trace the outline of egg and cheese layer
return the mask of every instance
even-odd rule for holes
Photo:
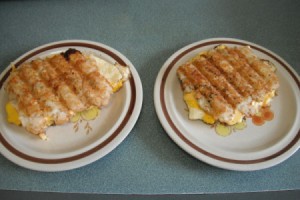
[[[85,120],[93,120],[98,114],[98,110],[109,103],[112,94],[116,92],[122,87],[124,82],[129,78],[130,72],[128,68],[117,64],[112,64],[104,60],[93,55],[86,55],[74,49],[70,49],[65,52],[48,57],[44,59],[37,59],[23,64],[12,71],[7,81],[6,88],[9,100],[6,106],[7,118],[8,122],[22,126],[31,133],[39,135],[44,139],[47,127],[54,125],[61,125],[75,120],[78,115],[82,116]]]
[[[177,75],[184,91],[184,99],[189,111],[189,119],[199,119],[210,125],[218,121],[228,125],[233,125],[242,122],[244,117],[250,117],[256,115],[264,107],[270,106],[270,103],[279,87],[278,79],[275,73],[275,68],[273,64],[268,61],[261,59],[254,55],[250,47],[228,47],[224,45],[220,45],[212,49],[201,53],[182,65],[177,70]]]
[[[184,96],[184,100],[188,107],[189,111],[189,119],[194,120],[200,119],[204,121],[205,123],[209,124],[213,124],[215,123],[215,119],[210,115],[204,112],[202,108],[199,105],[195,96],[194,92],[189,92],[191,93],[185,93]]]

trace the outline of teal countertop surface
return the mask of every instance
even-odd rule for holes
[[[29,170],[15,165],[0,154],[0,189],[7,190],[65,192],[115,194],[175,194],[190,193],[194,194],[211,193],[227,193],[276,190],[300,190],[300,151],[297,152],[283,163],[268,169],[251,172],[239,172],[220,169],[206,164],[192,157],[176,145],[168,136],[162,127],[158,119],[154,108],[153,95],[155,79],[161,67],[168,58],[179,49],[188,44],[205,39],[217,37],[228,37],[246,40],[260,45],[278,54],[290,64],[300,74],[300,1],[244,1],[227,0],[205,1],[142,1],[14,1],[0,2],[0,70],[3,71],[11,62],[24,53],[40,45],[60,40],[75,39],[89,40],[102,43],[117,49],[131,61],[137,70],[142,81],[144,94],[143,107],[139,118],[135,126],[128,136],[118,147],[105,157],[89,165],[69,171],[48,173]]]

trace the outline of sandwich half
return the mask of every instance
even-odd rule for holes
[[[37,59],[24,63],[17,68],[13,68],[5,87],[9,100],[6,105],[6,109],[9,122],[22,126],[29,132],[33,134],[39,135],[42,139],[46,139],[46,131],[49,126],[67,124],[77,114],[95,108],[100,109],[109,104],[112,94],[120,89],[125,81],[129,78],[130,72],[128,67],[110,63],[93,55],[85,54],[75,49],[70,49],[65,52],[58,54],[52,55],[43,59]]]
[[[192,59],[180,66],[177,70],[177,75],[180,81],[184,96],[184,100],[187,105],[189,112],[189,119],[194,120],[199,119],[209,124],[213,124],[218,121],[227,125],[233,125],[239,123],[246,117],[251,117],[259,114],[263,108],[270,106],[270,103],[277,92],[279,87],[279,83],[275,66],[269,61],[258,58],[249,46],[233,47],[229,47],[225,45],[220,45],[212,49],[201,53]]]

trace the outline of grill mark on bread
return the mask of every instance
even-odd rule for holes
[[[83,91],[91,103],[98,107],[107,105],[109,102],[109,98],[108,98],[112,93],[112,88],[107,80],[99,73],[95,63],[93,63],[89,60],[85,59],[84,55],[80,54],[82,53],[74,52],[76,53],[70,55],[69,58],[70,63],[85,76],[85,78],[83,84]],[[101,95],[96,95],[96,94],[100,94]]]
[[[194,87],[196,93],[196,97],[199,101],[202,95],[207,101],[208,105],[209,103],[209,107],[202,107],[203,110],[216,118],[218,118],[221,113],[225,112],[228,107],[231,108],[231,105],[227,103],[226,99],[224,99],[224,98],[220,93],[210,82],[194,65],[189,64],[181,66],[178,70],[178,72],[184,74],[184,75],[190,82]]]
[[[32,62],[29,64],[23,65],[19,73],[23,78],[24,81],[27,82],[32,92],[33,96],[37,99],[42,111],[45,115],[49,117],[54,108],[59,110],[59,112],[51,114],[53,118],[55,124],[62,124],[68,121],[70,116],[67,109],[64,105],[60,103],[60,99],[54,91],[47,83],[42,77],[40,73],[38,73],[42,70],[36,66],[38,66],[38,62]],[[64,114],[60,113],[64,111]]]
[[[230,62],[235,69],[236,70],[247,80],[249,84],[251,84],[254,89],[254,92],[252,96],[253,98],[259,100],[257,101],[262,101],[264,97],[264,95],[268,92],[266,89],[266,83],[263,77],[262,77],[251,67],[247,61],[241,54],[239,50],[235,48],[225,48],[224,51],[228,53],[228,56],[232,56],[233,59],[230,60]]]
[[[279,87],[279,82],[278,78],[275,73],[274,73],[276,69],[274,65],[269,61],[268,60],[258,59],[257,56],[252,53],[250,48],[246,47],[240,47],[238,53],[239,51],[239,56],[245,59],[258,74],[263,77],[266,82],[266,86],[269,91],[276,89]]]
[[[88,108],[88,104],[87,99],[82,93],[83,83],[82,84],[84,78],[81,73],[76,70],[61,54],[57,54],[59,55],[54,55],[54,56],[47,59],[47,60],[56,71],[59,75],[61,77],[63,77],[63,81],[67,84],[72,91],[78,98],[81,102],[83,110]]]
[[[63,80],[71,91],[68,92],[68,90],[65,86],[62,90],[66,91],[72,95],[71,90],[74,94],[72,98],[78,97],[76,103],[79,107],[77,110],[74,106],[70,107],[70,104],[67,100],[67,103],[71,109],[77,112],[80,111],[85,110],[89,107],[94,106],[100,107],[108,104],[110,98],[109,98],[112,93],[111,87],[107,81],[98,71],[97,67],[91,63],[78,51],[74,51],[72,54],[68,53],[68,61],[61,55],[56,55],[48,59],[49,63],[55,66],[56,71],[60,74],[58,75],[65,78]],[[66,99],[65,97],[62,98]]]
[[[67,114],[69,114],[71,113],[67,112],[68,108],[65,101],[63,100],[61,96],[59,96],[57,92],[57,88],[60,82],[60,80],[58,77],[56,70],[52,68],[52,67],[47,61],[39,59],[35,60],[34,59],[31,63],[34,70],[35,69],[39,74],[39,75],[41,78],[51,91],[52,96],[52,100],[60,107],[62,111],[66,111]],[[65,121],[58,120],[60,121],[56,121],[57,124],[61,124]],[[68,119],[70,116],[68,115]]]
[[[216,51],[213,56],[209,58],[209,62],[216,65],[214,66],[219,69],[224,75],[229,83],[244,97],[248,97],[252,95],[254,91],[253,87],[248,82],[239,72],[235,70],[233,66],[231,65],[230,60],[233,58],[227,57]]]
[[[37,72],[33,69],[31,64],[27,63],[28,64],[24,64],[19,70],[20,70],[18,74],[23,82],[24,82],[24,86],[27,87],[34,99],[36,99],[42,112],[46,109],[45,100],[43,97],[44,93],[43,91],[39,90],[36,88],[39,83],[44,84],[40,82],[42,81],[41,80]]]
[[[236,90],[231,84],[231,83],[227,81],[226,77],[210,62],[206,59],[204,58],[196,60],[192,63],[210,82],[222,95],[226,100],[227,102],[231,104],[233,108],[234,108],[243,101],[243,98]]]
[[[63,76],[67,75],[63,73],[64,69],[58,69],[63,67],[59,66],[61,65],[57,66],[58,63],[51,63],[47,58],[46,60],[42,60],[42,66],[45,67],[46,72],[44,75],[44,77],[54,91],[56,91],[56,95],[60,97],[60,98],[68,108],[69,109],[75,112],[79,112],[84,110],[86,108],[84,104],[71,88],[72,88],[66,81],[65,77]]]
[[[27,83],[23,80],[21,78],[17,73],[14,72],[12,73],[7,85],[7,90],[8,90],[10,94],[12,99],[16,101],[17,105],[21,112],[22,112],[28,116],[32,116],[34,113],[40,115],[41,113],[41,109],[39,104],[32,94],[31,95],[30,89]]]

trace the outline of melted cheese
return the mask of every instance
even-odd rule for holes
[[[6,108],[7,115],[7,119],[9,123],[12,123],[16,125],[21,125],[21,122],[19,118],[19,115],[16,109],[12,103],[10,102],[7,103],[5,108]]]
[[[193,92],[189,93],[185,93],[184,96],[184,100],[188,107],[189,111],[189,119],[195,120],[199,119],[205,122],[206,123],[211,124],[215,123],[215,119],[210,115],[204,112],[199,105],[197,101]]]

